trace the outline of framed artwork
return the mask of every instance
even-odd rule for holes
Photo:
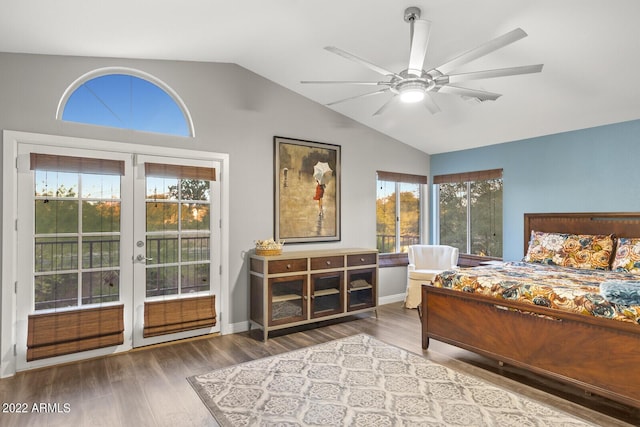
[[[293,139],[275,136],[274,140],[275,158],[274,177],[275,199],[275,239],[291,243],[336,241],[340,240],[340,146],[329,144]]]

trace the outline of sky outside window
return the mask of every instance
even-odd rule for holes
[[[90,79],[77,88],[68,99],[61,120],[127,129],[183,136],[190,136],[189,128],[183,112],[173,98],[165,91],[156,85],[144,79],[135,76],[123,74],[109,74]]]

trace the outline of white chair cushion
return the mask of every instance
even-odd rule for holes
[[[408,272],[408,278],[412,280],[417,280],[430,282],[434,279],[436,275],[442,272],[442,270],[430,270],[427,269],[423,270],[413,270]]]

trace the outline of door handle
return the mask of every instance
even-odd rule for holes
[[[135,257],[135,261],[142,263],[146,263],[146,261],[150,261],[154,259],[150,257],[146,257],[142,254],[138,254],[136,258]]]

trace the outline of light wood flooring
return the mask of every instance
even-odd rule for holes
[[[640,425],[640,410],[622,405],[594,396],[585,395],[582,391],[508,367],[500,367],[496,362],[433,340],[428,351],[421,350],[420,325],[416,311],[402,308],[400,302],[379,307],[378,317],[368,314],[331,322],[324,322],[308,327],[273,332],[266,344],[261,341],[262,331],[188,340],[166,345],[151,347],[113,356],[20,373],[10,378],[0,380],[0,400],[3,404],[24,402],[29,406],[26,414],[0,413],[0,426],[214,426],[215,421],[188,383],[186,377],[242,362],[277,354],[363,332],[382,340],[451,367],[471,373],[500,386],[604,426]],[[33,413],[33,403],[58,404],[62,413]]]

